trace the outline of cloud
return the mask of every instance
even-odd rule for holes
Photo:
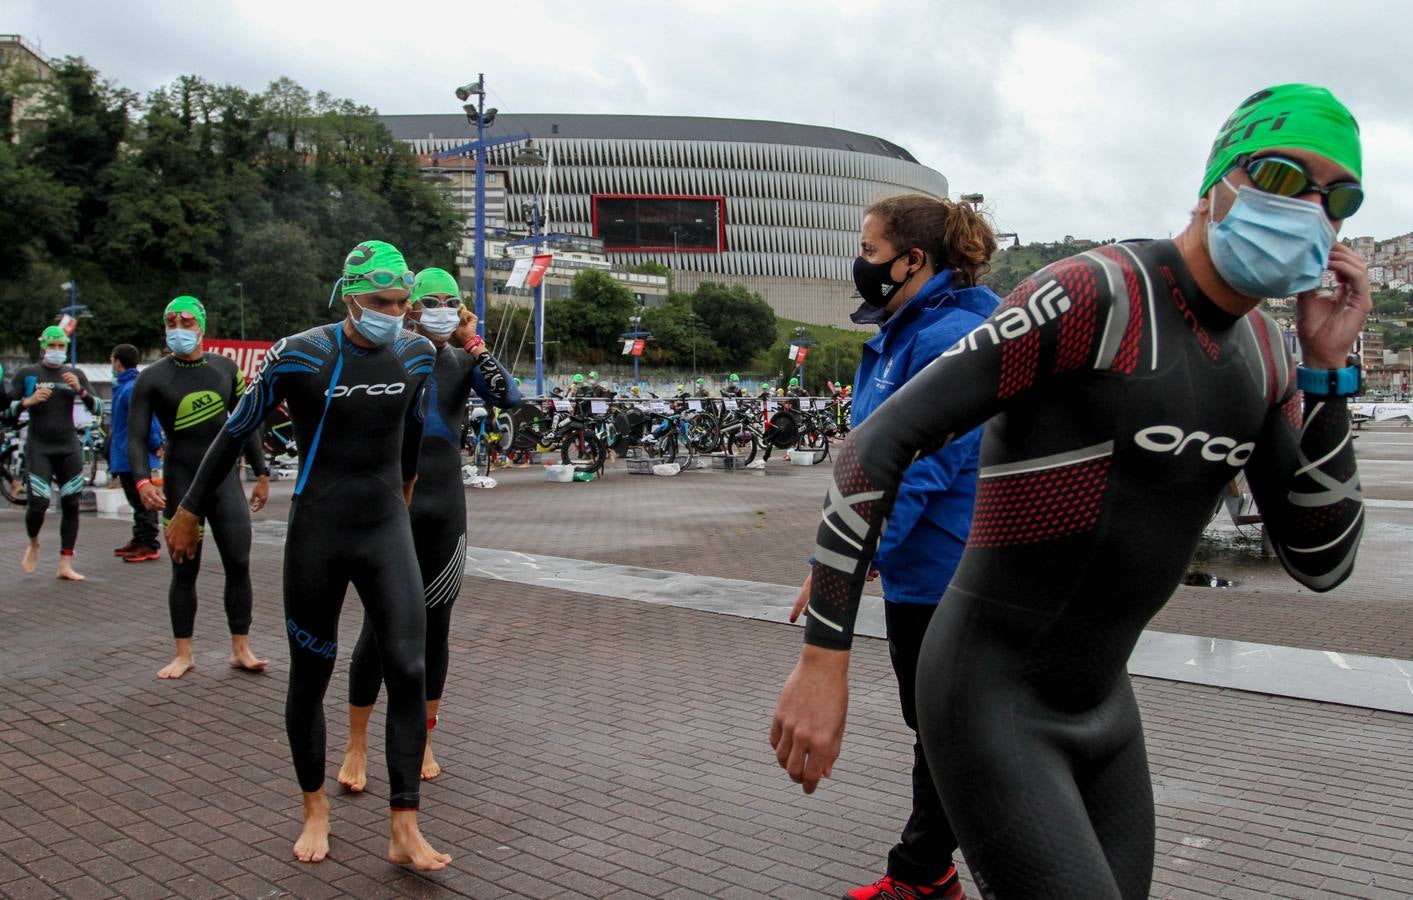
[[[1183,0],[961,3],[692,0],[688,2],[520,0],[511,8],[405,8],[367,0],[228,0],[206,3],[195,16],[188,1],[130,0],[122,5],[11,0],[6,27],[42,41],[51,55],[78,54],[127,87],[145,92],[187,72],[257,90],[279,75],[394,113],[456,112],[450,88],[485,72],[490,103],[507,112],[590,112],[741,117],[837,126],[894,140],[947,177],[955,192],[984,192],[999,225],[1026,238],[1162,236],[1185,225],[1215,128],[1237,102],[1259,86],[1295,80],[1327,84],[1353,109],[1363,127],[1370,198],[1351,229],[1384,237],[1413,229],[1407,102],[1413,80],[1395,4],[1345,0],[1335,7],[1313,0],[1265,0],[1235,6],[1210,0]]]

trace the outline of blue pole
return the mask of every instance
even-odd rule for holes
[[[533,309],[535,333],[534,347],[536,372],[536,394],[541,397],[545,396],[544,385],[543,352],[543,280],[534,289]],[[541,232],[538,197],[532,203],[533,256],[539,254]]]
[[[478,100],[477,135],[478,144],[482,145],[476,150],[475,199],[476,206],[475,213],[475,312],[478,318],[477,334],[484,339],[485,333],[485,291],[484,287],[485,271],[485,162],[484,131],[485,93],[484,72],[478,75],[480,90]]]

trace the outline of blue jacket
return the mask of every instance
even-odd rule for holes
[[[939,451],[914,462],[905,473],[891,516],[872,563],[880,571],[885,599],[891,602],[937,604],[951,579],[970,531],[976,489],[982,428],[978,428]],[[1001,300],[990,288],[953,288],[951,270],[944,270],[931,279],[883,324],[879,333],[865,344],[856,378],[851,422],[856,426],[888,399],[896,390],[989,316]]]
[[[109,462],[109,471],[114,474],[131,472],[127,454],[127,422],[133,387],[139,373],[135,366],[120,373],[114,385],[111,401],[111,434],[108,442]],[[149,434],[149,450],[155,452],[163,443],[163,433],[154,414],[152,418]],[[156,456],[149,453],[149,468],[156,468],[160,463]]]

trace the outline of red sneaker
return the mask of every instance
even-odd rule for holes
[[[136,563],[160,559],[160,551],[156,548],[143,548],[139,547],[133,552],[123,558],[125,563]]]
[[[139,547],[130,541],[124,545],[113,550],[113,555],[121,557],[126,556],[140,549]]]
[[[872,884],[855,888],[844,895],[845,900],[918,900],[918,898],[932,898],[932,900],[965,900],[965,895],[959,881],[957,871],[953,865],[943,876],[932,882],[921,884],[915,884],[904,882],[887,875]]]

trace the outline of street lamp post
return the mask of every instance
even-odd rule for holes
[[[816,341],[807,337],[804,327],[800,326],[795,328],[795,344],[801,347],[809,347],[815,345]],[[805,365],[803,359],[798,364],[798,368],[801,387],[804,387],[805,381]]]
[[[239,304],[240,326],[241,339],[243,342],[246,338],[245,317],[243,287],[243,282],[235,283],[239,293]]]
[[[477,334],[483,338],[485,334],[485,291],[484,287],[485,269],[485,158],[486,154],[485,127],[495,120],[496,109],[486,110],[484,73],[478,73],[478,81],[457,88],[455,94],[461,101],[466,101],[474,94],[477,98],[476,104],[466,103],[463,108],[468,120],[477,126],[475,181],[475,200],[474,235],[475,257],[474,268],[475,312],[478,318]]]

